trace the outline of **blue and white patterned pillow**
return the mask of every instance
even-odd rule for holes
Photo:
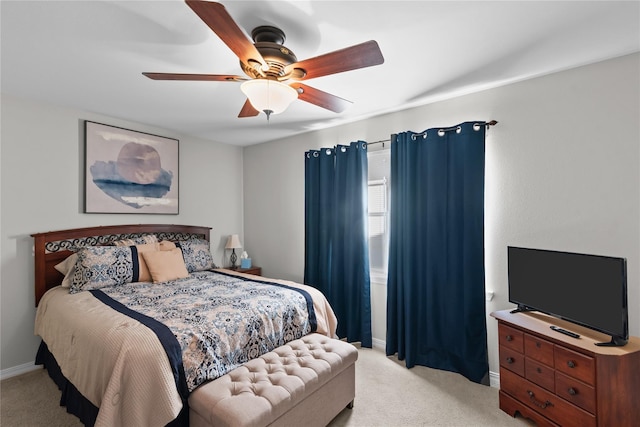
[[[209,270],[215,267],[210,250],[210,245],[208,241],[201,239],[193,239],[189,240],[176,242],[176,246],[181,248],[183,256],[188,273],[199,271]]]
[[[122,246],[92,246],[83,248],[78,251],[78,259],[75,266],[75,270],[70,288],[72,294],[87,290],[98,289],[108,286],[119,285],[132,282],[137,275],[139,266],[133,263],[137,264],[138,259],[136,247]],[[132,255],[135,251],[135,257]]]

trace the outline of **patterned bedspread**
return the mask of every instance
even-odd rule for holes
[[[135,283],[70,295],[68,289],[57,287],[48,291],[41,300],[36,315],[35,333],[41,336],[58,363],[62,373],[84,397],[99,409],[95,426],[165,425],[176,418],[186,403],[185,396],[188,392],[199,393],[198,384],[220,376],[246,361],[312,331],[317,322],[317,332],[331,337],[335,336],[337,320],[326,298],[317,289],[301,284],[222,270],[218,272],[192,273],[190,278],[159,284]],[[159,337],[157,329],[165,328],[165,338],[173,336],[174,352],[167,351],[166,340]],[[179,359],[182,352],[184,375],[180,376],[172,360]],[[262,280],[274,283],[269,285]]]
[[[312,298],[306,291],[279,284],[258,281],[216,272],[205,271],[190,274],[190,278],[156,284],[145,282],[102,288],[102,292],[130,309],[161,322],[172,331],[180,346],[187,385],[190,392],[204,382],[218,378],[248,361],[316,330],[316,321]]]

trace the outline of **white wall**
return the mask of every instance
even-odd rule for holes
[[[498,120],[499,124],[488,131],[486,151],[486,288],[495,292],[495,299],[487,304],[487,312],[514,307],[508,303],[506,269],[506,246],[519,245],[626,257],[628,261],[628,279],[631,335],[640,336],[640,89],[640,53],[627,56],[416,108],[273,142],[244,148],[244,185],[246,245],[256,265],[261,265],[265,275],[301,281],[304,267],[304,152],[309,149],[348,143],[355,140],[375,141],[388,138],[391,133],[451,125],[470,120]],[[487,315],[490,370],[498,373],[497,322]],[[376,285],[371,288],[376,325],[385,314],[385,291]],[[374,342],[385,341],[385,331],[374,327]]]
[[[242,148],[177,134],[165,130],[81,111],[57,107],[3,95],[1,107],[1,226],[0,230],[1,270],[0,278],[1,366],[3,373],[33,363],[39,340],[34,334],[34,266],[32,254],[32,233],[89,226],[146,223],[173,223],[208,226],[213,227],[211,236],[214,261],[219,264],[223,261],[224,245],[228,234],[243,232],[242,167]],[[180,198],[179,215],[151,215],[129,214],[111,215],[82,213],[83,207],[84,147],[83,130],[84,120],[88,120],[178,139],[180,161],[179,170]]]

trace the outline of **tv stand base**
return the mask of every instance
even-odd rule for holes
[[[518,305],[517,308],[510,311],[511,314],[520,313],[524,313],[528,312],[535,311],[534,309],[521,305]]]
[[[625,346],[628,342],[629,341],[618,337],[613,337],[612,335],[611,340],[612,341],[607,342],[603,342],[595,343],[596,346],[607,347],[620,347]]]

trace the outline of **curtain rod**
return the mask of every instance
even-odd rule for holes
[[[384,148],[384,144],[391,141],[390,139],[384,139],[386,140],[382,140],[371,142],[367,142],[366,144],[367,146],[382,143]],[[485,123],[486,126],[494,126],[498,124],[498,121],[494,120]],[[454,127],[444,128],[443,128],[439,130],[445,131],[449,131],[456,130],[458,126],[452,126]],[[413,135],[415,136],[419,136],[424,135],[424,131],[421,133]]]

